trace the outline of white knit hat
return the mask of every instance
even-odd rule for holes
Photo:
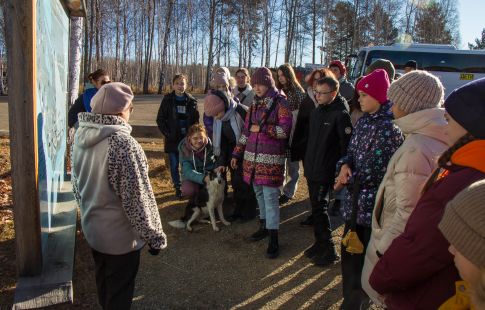
[[[392,83],[388,91],[388,98],[402,110],[409,114],[422,110],[439,107],[443,103],[444,95],[444,89],[442,84],[437,77],[423,70],[416,70],[405,74],[397,80]]]

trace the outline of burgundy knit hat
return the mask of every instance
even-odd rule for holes
[[[388,101],[387,92],[390,86],[389,78],[387,72],[383,69],[376,69],[369,74],[363,77],[357,84],[356,89],[365,93],[376,99],[381,105]]]
[[[335,66],[339,68],[340,74],[343,76],[345,76],[346,72],[346,68],[344,64],[340,61],[339,60],[335,60],[331,62],[330,61],[329,68]]]
[[[256,84],[258,84],[266,86],[269,88],[271,88],[275,87],[275,82],[272,75],[271,71],[267,68],[266,67],[262,67],[257,69],[254,73],[251,78],[251,85],[253,86]]]
[[[216,116],[217,114],[226,110],[226,105],[224,96],[226,96],[219,91],[212,91],[205,97],[204,102],[204,112],[207,116],[212,117]]]

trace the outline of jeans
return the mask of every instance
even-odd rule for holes
[[[135,251],[120,255],[111,255],[101,253],[93,249],[92,252],[95,264],[96,283],[99,303],[103,309],[130,309],[134,292],[135,284],[135,279],[138,271],[140,259],[140,250]]]
[[[280,191],[278,187],[273,187],[258,185],[253,184],[254,190],[260,211],[260,220],[266,219],[266,229],[279,229],[279,224],[280,218],[279,201]]]
[[[286,183],[283,188],[282,193],[283,194],[292,199],[297,189],[297,185],[299,177],[299,173],[300,163],[299,161],[293,161],[289,158],[286,159],[285,170],[286,168],[285,175],[285,179]]]
[[[168,153],[169,157],[170,172],[171,174],[172,181],[174,185],[174,188],[179,189],[181,185],[180,181],[179,162],[179,156],[178,152],[171,152],[173,153]]]

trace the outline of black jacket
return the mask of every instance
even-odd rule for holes
[[[83,101],[83,94],[81,94],[75,101],[73,105],[71,107],[68,112],[68,127],[71,128],[75,126],[75,125],[78,121],[78,113],[85,112],[86,112],[86,110]]]
[[[217,160],[217,166],[229,166],[232,157],[232,153],[237,143],[236,137],[232,128],[230,121],[222,122],[221,141],[221,151],[219,156]],[[240,115],[243,120],[245,120],[247,112],[239,103],[236,108],[236,112]]]
[[[290,145],[291,153],[291,160],[294,161],[304,160],[307,144],[308,139],[309,123],[310,117],[312,113],[315,108],[315,104],[308,94],[307,94],[303,101],[301,102],[297,118],[296,126],[293,135],[292,144]]]
[[[182,135],[177,115],[177,105],[175,97],[175,93],[174,91],[169,94],[165,95],[162,100],[158,112],[156,121],[159,129],[165,138],[165,144],[164,151],[167,153],[174,153],[178,151],[178,144],[186,136]],[[185,92],[186,102],[187,130],[194,124],[199,122],[199,113],[197,107],[197,101],[194,97]]]
[[[304,162],[304,175],[308,180],[326,183],[333,183],[335,176],[337,161],[346,154],[352,131],[351,119],[345,105],[345,100],[342,96],[338,95],[333,102],[328,105],[321,105],[316,108],[311,115],[309,125],[309,131],[307,147]]]

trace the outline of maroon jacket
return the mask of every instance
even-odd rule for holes
[[[444,302],[455,293],[455,282],[460,278],[454,264],[453,257],[448,251],[449,244],[438,229],[438,224],[442,217],[446,204],[458,193],[464,188],[478,180],[485,179],[485,173],[466,167],[453,165],[448,168],[449,174],[435,182],[421,197],[409,219],[403,233],[393,241],[391,245],[377,263],[369,279],[370,285],[380,294],[385,296],[385,303],[389,309],[436,309]]]

